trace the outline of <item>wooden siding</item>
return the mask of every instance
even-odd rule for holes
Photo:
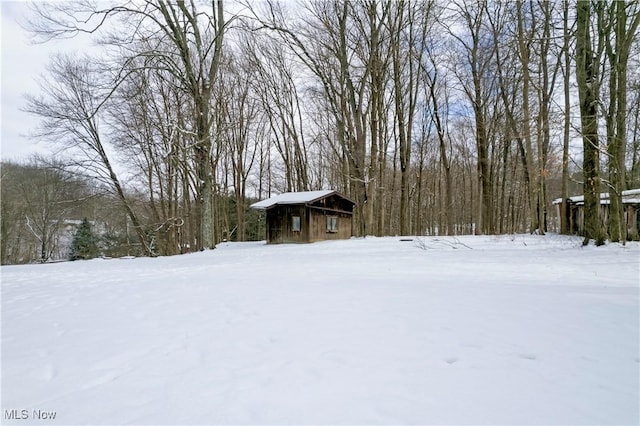
[[[353,202],[336,194],[334,194],[311,203],[276,205],[266,210],[267,242],[271,244],[286,243],[303,243],[330,240],[349,239],[352,235]],[[328,230],[327,225],[327,217],[337,217],[336,230]],[[293,216],[300,216],[300,231],[293,231]]]
[[[317,210],[317,209],[325,211],[329,214],[330,212],[346,214],[352,215],[353,209],[353,203],[347,199],[343,198],[336,194],[320,199],[313,203],[308,204],[311,209]]]
[[[352,215],[335,213],[333,212],[325,212],[313,209],[309,209],[309,215],[310,219],[309,228],[309,242],[328,240],[349,239],[352,235]],[[332,216],[337,218],[337,228],[336,232],[327,231],[327,218]]]
[[[557,206],[557,213],[561,220],[568,220],[568,225],[569,233],[583,236],[585,234],[584,223],[584,206],[570,203],[568,207],[567,219],[560,217],[560,212],[559,203]],[[640,205],[636,204],[628,204],[623,207],[624,209],[627,231],[627,239],[635,240],[639,238],[640,224]],[[600,204],[600,216],[604,224],[608,223],[610,210],[608,204]]]
[[[266,215],[267,225],[267,241],[270,243],[299,243],[308,241],[308,220],[307,211],[304,205],[285,205],[281,206],[276,206],[268,210]],[[301,231],[293,231],[292,226],[293,216],[300,216]]]
[[[556,212],[560,227],[563,228],[565,224],[569,233],[584,235],[585,231],[584,226],[584,196],[573,196],[563,200],[560,198],[553,201],[556,206]],[[627,239],[636,240],[640,238],[640,188],[622,191],[621,195],[627,232]],[[605,225],[609,223],[610,217],[610,193],[600,193],[600,216],[602,221]],[[567,204],[566,216],[561,215],[561,205],[563,202]]]

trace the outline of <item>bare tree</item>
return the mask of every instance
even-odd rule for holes
[[[251,82],[251,75],[252,69],[249,62],[240,55],[228,55],[223,66],[224,70],[221,77],[225,83],[221,85],[216,106],[218,113],[223,119],[223,128],[218,130],[228,148],[228,157],[232,167],[236,219],[237,227],[235,231],[238,241],[244,241],[246,237],[246,228],[245,211],[247,207],[245,203],[247,180],[256,158],[256,139],[262,136],[262,130],[264,122],[258,109],[259,105],[258,97],[253,90]],[[231,237],[229,230],[227,238]]]
[[[360,62],[357,68],[350,63],[351,58],[358,52],[363,52],[365,39],[351,27],[355,12],[352,4],[345,2],[321,2],[308,4],[306,9],[309,17],[306,23],[293,28],[285,21],[281,5],[269,2],[267,8],[266,17],[254,11],[254,15],[263,29],[275,31],[296,55],[319,80],[328,105],[336,124],[336,138],[342,146],[347,162],[350,194],[356,202],[356,234],[365,236],[368,232],[367,225],[371,221],[367,216],[368,190],[370,177],[367,172],[366,161],[367,135],[366,117],[367,101],[367,83],[371,67],[369,62]]]
[[[458,41],[464,66],[459,65],[454,71],[461,84],[463,90],[472,106],[475,122],[475,136],[477,155],[478,200],[476,232],[480,234],[493,232],[492,204],[493,200],[493,190],[490,175],[489,139],[487,117],[488,99],[489,89],[488,84],[490,67],[494,52],[494,46],[488,43],[484,35],[486,31],[484,24],[487,14],[487,0],[476,0],[468,2],[452,2],[449,17],[458,21],[464,29],[465,33],[460,35],[455,28],[449,27],[449,34]]]
[[[77,166],[85,170],[92,176],[108,184],[117,196],[133,224],[145,254],[152,254],[140,222],[125,195],[124,189],[117,175],[103,139],[103,135],[99,127],[99,114],[102,106],[113,90],[113,82],[101,80],[99,76],[104,74],[104,70],[96,67],[89,60],[58,54],[52,61],[49,67],[49,77],[42,80],[40,84],[43,95],[39,97],[28,96],[26,111],[40,117],[41,123],[34,133],[35,137],[55,143],[73,151],[76,156]]]
[[[109,32],[104,41],[111,45],[120,46],[126,61],[141,56],[149,58],[148,66],[161,68],[174,75],[178,80],[182,89],[189,95],[193,103],[191,128],[187,130],[192,132],[195,140],[193,148],[197,179],[196,186],[199,229],[198,248],[213,248],[215,244],[213,197],[213,172],[211,162],[212,143],[211,128],[213,121],[210,109],[213,87],[219,67],[223,44],[223,36],[226,26],[222,0],[212,0],[209,9],[197,6],[195,0],[174,2],[158,1],[144,1],[138,5],[125,4],[102,8],[87,2],[77,2],[70,5],[34,6],[40,18],[32,23],[32,29],[35,35],[45,40],[57,37],[69,37],[81,33],[94,33],[113,17],[120,18],[119,23],[125,31],[120,28]],[[150,39],[166,40],[169,50],[131,51],[132,41]]]
[[[249,57],[252,62],[244,64],[252,71],[253,85],[258,94],[271,131],[271,136],[275,147],[283,162],[285,173],[285,183],[287,191],[302,191],[310,189],[308,150],[304,130],[304,121],[296,75],[296,67],[287,56],[286,48],[275,39],[265,34],[258,33],[250,40],[242,40],[243,49],[240,54]]]
[[[640,23],[640,6],[634,1],[617,0],[609,2],[606,7],[598,7],[600,25],[604,26],[603,31],[606,55],[609,61],[609,101],[608,110],[605,116],[607,129],[607,160],[608,167],[610,210],[608,231],[611,241],[626,241],[626,231],[624,211],[622,205],[622,192],[625,188],[625,161],[627,134],[627,73],[630,51],[637,34]]]
[[[581,124],[583,145],[584,203],[585,225],[585,236],[584,245],[588,244],[590,239],[594,239],[597,246],[604,244],[606,236],[600,213],[599,141],[598,136],[598,103],[600,99],[599,76],[598,72],[600,55],[593,49],[591,20],[592,12],[592,6],[590,1],[577,1],[576,28],[576,77],[579,92]]]
[[[196,246],[199,236],[192,232],[196,218],[191,205],[196,196],[195,191],[197,182],[193,158],[193,135],[185,130],[188,126],[185,122],[183,111],[188,111],[189,99],[179,87],[174,76],[159,69],[144,68],[141,57],[130,62],[130,73],[106,106],[106,121],[110,127],[109,133],[120,155],[120,161],[126,164],[131,176],[130,183],[137,186],[148,200],[146,211],[149,221],[146,225],[147,231],[155,242],[155,249],[161,256],[185,252]]]
[[[629,104],[628,110],[629,114],[629,142],[627,145],[627,160],[630,161],[629,170],[626,174],[627,188],[636,188],[640,187],[640,80],[636,74],[636,79],[630,86],[631,90],[628,98]],[[635,69],[639,69],[636,65]]]
[[[396,2],[389,15],[388,31],[390,39],[393,89],[395,105],[395,117],[398,136],[400,173],[401,173],[400,194],[400,233],[406,235],[410,233],[409,203],[411,166],[410,166],[412,139],[414,123],[421,88],[423,68],[422,59],[426,48],[427,34],[428,29],[431,24],[431,14],[432,2],[413,3],[409,2]]]
[[[563,15],[562,38],[563,42],[562,47],[563,65],[562,69],[563,73],[563,105],[564,109],[563,130],[562,171],[561,202],[560,213],[561,233],[565,234],[569,232],[568,225],[568,206],[567,202],[569,195],[568,191],[569,183],[569,151],[571,124],[571,90],[570,86],[571,66],[571,59],[572,55],[570,50],[572,41],[569,17],[570,10],[569,5],[569,0],[563,0]]]
[[[560,190],[566,199],[570,182],[571,95],[570,76],[573,43],[581,40],[576,66],[581,95],[582,135],[585,141],[585,185],[593,195],[600,192],[599,153],[606,151],[613,194],[623,191],[625,163],[630,169],[627,181],[637,174],[635,132],[640,114],[633,103],[635,74],[628,76],[637,42],[637,2],[578,2],[576,10],[590,12],[577,35],[572,32],[572,4],[534,0],[502,1],[368,0],[301,2],[292,7],[276,0],[242,3],[250,15],[232,32],[220,1],[146,1],[97,8],[82,0],[67,6],[36,7],[44,21],[33,29],[44,38],[71,36],[81,32],[102,32],[101,42],[110,47],[101,79],[93,62],[75,61],[88,69],[91,83],[50,74],[49,100],[32,97],[31,107],[49,120],[60,118],[52,113],[72,111],[64,98],[50,96],[61,87],[93,87],[84,116],[67,116],[65,129],[74,141],[50,130],[41,133],[85,150],[82,165],[110,186],[137,219],[136,227],[157,253],[168,254],[209,247],[232,234],[241,239],[252,232],[245,210],[247,197],[332,186],[356,201],[354,234],[381,234],[547,231],[547,194]],[[127,189],[113,173],[112,146],[128,165]],[[625,232],[615,221],[622,211],[612,204],[611,234]],[[598,140],[597,125],[607,123],[607,143]],[[564,105],[557,93],[560,69],[563,73]],[[598,241],[603,237],[590,227],[589,234]],[[77,106],[85,103],[68,95],[68,101]],[[589,209],[598,203],[588,193]],[[562,184],[558,166],[563,161]],[[116,32],[109,23],[120,23]]]
[[[539,227],[542,233],[546,232],[547,226],[547,179],[550,175],[549,160],[549,154],[551,150],[551,131],[555,90],[557,85],[557,80],[562,64],[562,48],[555,48],[552,39],[552,28],[561,26],[553,17],[558,15],[557,3],[542,1],[530,1],[532,12],[541,14],[542,24],[538,25],[542,30],[534,46],[540,66],[537,73],[538,77],[534,82],[538,100],[538,117],[536,121],[537,131],[538,171],[538,199],[537,210]]]

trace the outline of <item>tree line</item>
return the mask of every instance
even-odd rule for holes
[[[588,239],[622,241],[626,236],[620,191],[640,186],[640,48],[637,37],[640,7],[635,1],[522,0],[518,1],[476,0],[242,2],[153,0],[95,8],[88,3],[35,5],[30,28],[38,41],[92,32],[102,48],[96,56],[63,54],[53,56],[39,94],[29,95],[26,109],[42,120],[32,136],[55,142],[65,154],[65,169],[108,188],[135,233],[144,254],[172,254],[212,247],[224,238],[248,239],[247,199],[261,199],[280,192],[332,188],[355,200],[354,235],[502,233],[560,231],[550,200],[583,192],[592,224],[587,226]],[[612,193],[611,218],[606,224],[599,218],[598,192]]]
[[[3,161],[0,165],[0,243],[0,264],[13,264],[83,259],[102,257],[141,256],[145,253],[126,211],[122,207],[118,198],[108,186],[98,184],[92,179],[80,176],[67,170],[68,164],[38,156],[34,156],[26,161],[20,162]],[[167,253],[166,239],[162,238],[162,230],[153,226],[153,215],[146,194],[134,190],[125,194],[130,207],[144,225],[145,238],[152,255]],[[220,206],[226,209],[222,214],[231,232],[224,234],[223,239],[235,240],[238,221],[236,214],[236,200],[232,193],[226,197],[218,196]],[[264,233],[264,218],[256,211],[252,211],[247,208],[244,213],[245,235],[250,240],[262,240]],[[190,247],[184,247],[182,252],[190,252]],[[247,202],[257,202],[247,198]]]

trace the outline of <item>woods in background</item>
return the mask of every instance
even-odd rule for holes
[[[34,135],[65,148],[65,173],[80,176],[109,193],[144,254],[172,254],[212,247],[222,239],[246,240],[250,235],[249,202],[282,192],[332,188],[355,200],[355,235],[439,235],[561,231],[551,211],[551,199],[583,192],[592,207],[599,192],[612,192],[611,218],[604,224],[595,208],[590,238],[618,241],[626,238],[620,191],[640,186],[640,47],[637,39],[640,5],[632,1],[500,1],[478,0],[259,2],[150,1],[93,9],[83,1],[72,9],[60,4],[37,4],[31,28],[39,41],[95,30],[104,49],[95,55],[60,55],[53,57],[41,93],[30,95],[26,109],[43,120]]]

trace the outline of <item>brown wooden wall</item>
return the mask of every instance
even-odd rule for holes
[[[311,206],[299,205],[277,205],[267,210],[266,214],[267,230],[267,242],[271,244],[284,243],[302,243],[326,240],[349,239],[352,235],[352,205],[343,203],[339,196],[334,200],[328,199],[319,200],[323,203],[317,203]],[[327,219],[328,215],[337,217],[337,232],[327,232]],[[301,216],[301,228],[299,232],[292,229],[292,216]],[[350,210],[341,210],[346,208]]]
[[[267,225],[267,243],[294,243],[307,242],[308,236],[308,219],[304,205],[291,205],[289,206],[276,206],[268,210],[266,215]],[[292,216],[300,216],[301,220],[301,232],[292,231]]]
[[[341,197],[335,194],[319,200],[309,205],[315,207],[326,209],[336,210],[341,211],[348,212],[352,213],[353,209],[353,204],[348,200]]]
[[[640,210],[638,205],[624,205],[627,228],[627,238],[632,239],[637,239],[639,235],[639,229],[640,218],[638,210]],[[584,205],[570,205],[569,212],[569,232],[575,234],[583,236],[585,232],[584,227]],[[608,224],[610,208],[608,204],[600,204],[601,212],[600,212],[603,223]]]
[[[327,212],[319,210],[310,209],[309,214],[310,219],[309,228],[309,242],[328,240],[349,239],[352,235],[352,215],[342,214],[331,211]],[[337,232],[327,232],[327,216],[333,216],[337,217]]]

